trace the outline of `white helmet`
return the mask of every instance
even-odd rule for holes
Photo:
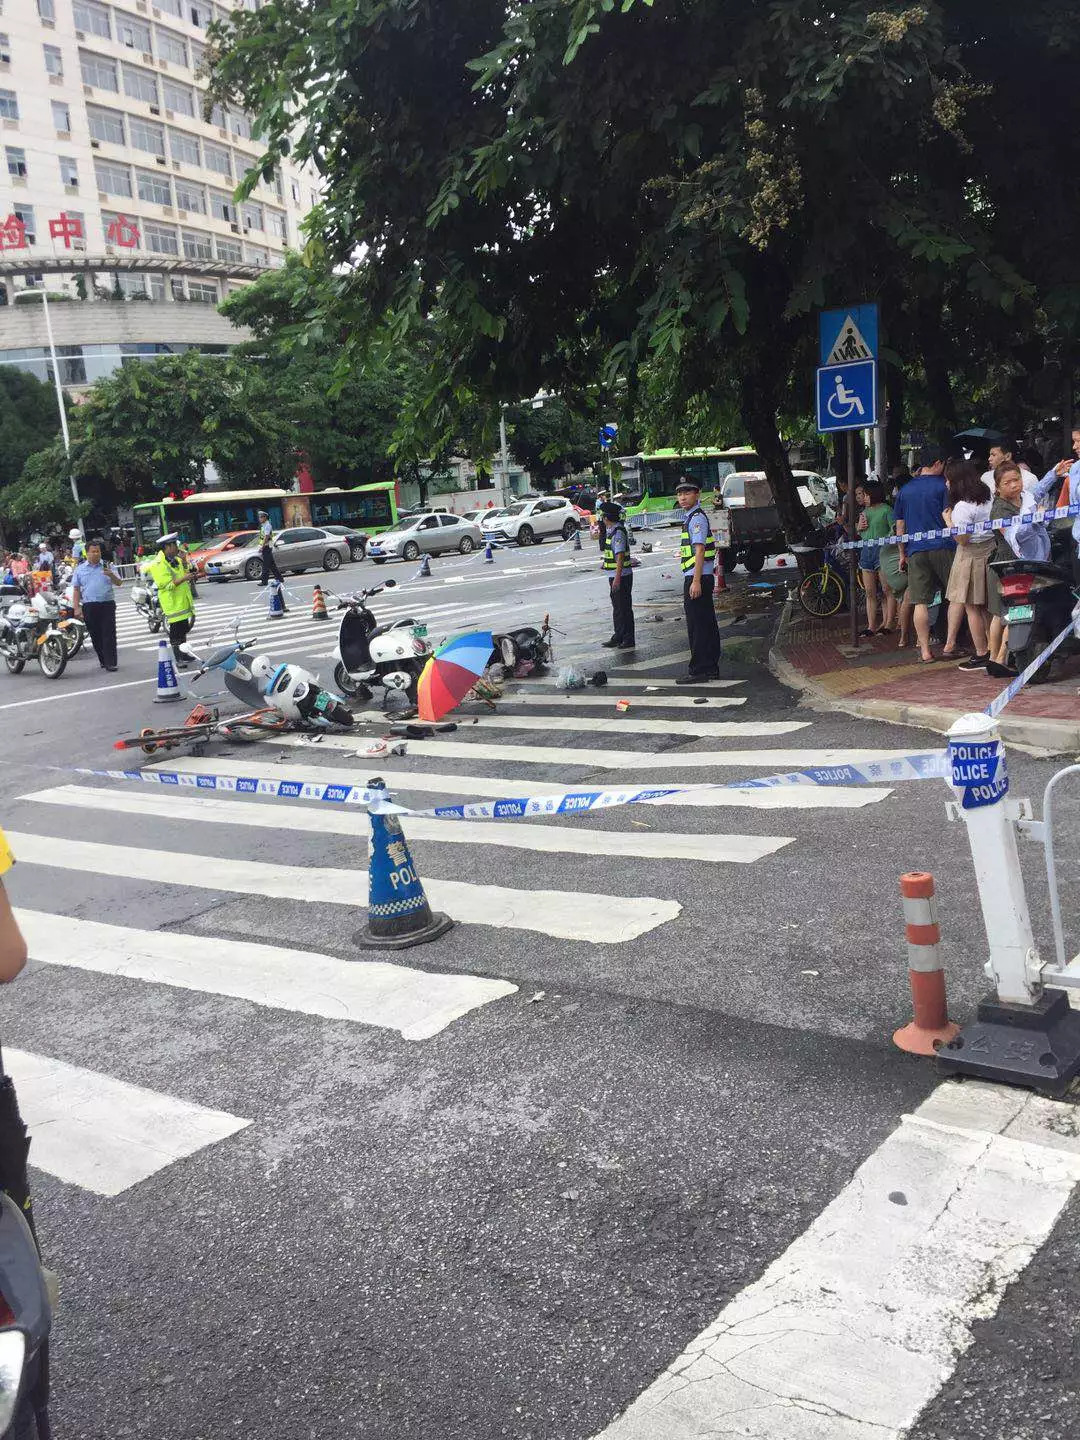
[[[262,683],[270,680],[277,668],[267,655],[259,655],[252,660],[250,666],[252,677],[256,682]]]
[[[77,528],[72,528],[69,532],[69,539],[74,540],[81,538],[81,531]]]

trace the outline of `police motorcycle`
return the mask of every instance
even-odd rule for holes
[[[415,705],[418,679],[433,651],[422,625],[412,617],[400,618],[381,626],[367,604],[368,599],[397,584],[392,578],[374,587],[336,598],[338,609],[343,611],[335,656],[334,683],[349,698],[367,701],[372,698],[372,686],[382,685],[386,702],[394,691]]]
[[[81,651],[88,637],[88,633],[85,623],[75,615],[73,585],[69,582],[62,591],[56,594],[46,593],[42,596],[47,608],[47,612],[54,621],[63,638],[68,661],[72,659]]]
[[[132,588],[131,598],[137,612],[145,618],[150,634],[156,634],[161,630],[164,620],[156,586],[145,572],[141,572],[139,578]]]
[[[59,627],[57,617],[45,595],[38,593],[28,600],[16,601],[0,614],[0,653],[10,673],[19,674],[29,660],[36,659],[43,675],[56,680],[63,674],[68,658],[68,651],[63,632]]]

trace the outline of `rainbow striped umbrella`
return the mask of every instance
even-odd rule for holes
[[[484,672],[491,658],[494,642],[491,632],[472,632],[450,638],[431,656],[419,678],[417,690],[418,717],[429,722],[437,722],[457,706]]]

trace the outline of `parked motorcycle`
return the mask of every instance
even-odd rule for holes
[[[992,567],[1001,583],[1010,654],[1017,670],[1024,670],[1070,622],[1077,602],[1072,585],[1071,569],[1050,562],[1017,558],[990,562]],[[1080,652],[1080,640],[1071,634],[1061,645],[1053,658],[1036,671],[1030,683],[1044,683],[1049,680],[1056,659]]]
[[[234,630],[234,640],[201,657],[186,643],[180,648],[199,662],[199,668],[191,677],[193,682],[213,670],[220,669],[227,691],[252,711],[268,704],[304,729],[320,729],[330,725],[351,728],[355,719],[340,697],[324,689],[316,676],[293,664],[278,664],[265,655],[258,655],[249,661],[247,652],[258,644],[257,639],[240,640]]]
[[[63,638],[68,661],[72,659],[81,651],[88,637],[88,632],[84,621],[75,616],[73,591],[70,585],[60,593],[47,593],[42,596],[50,616],[54,621]]]
[[[417,681],[433,650],[414,618],[401,618],[381,626],[367,604],[369,599],[387,589],[394,588],[396,581],[389,579],[380,585],[345,596],[336,596],[339,610],[343,610],[335,656],[334,683],[346,696],[363,701],[372,699],[372,686],[381,685],[386,695],[395,690],[415,704]]]
[[[28,660],[36,659],[43,675],[56,680],[63,674],[68,658],[64,637],[45,597],[39,593],[28,601],[16,602],[0,615],[0,652],[10,673],[17,674],[23,670]]]
[[[132,586],[131,597],[136,611],[145,618],[150,634],[157,634],[161,629],[164,621],[156,586],[148,577],[144,577],[143,581]]]

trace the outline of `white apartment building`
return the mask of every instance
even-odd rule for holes
[[[218,107],[203,119],[206,83],[201,77],[206,27],[228,11],[204,0],[0,0],[0,364],[14,364],[49,379],[42,291],[56,298],[48,307],[64,384],[88,385],[130,356],[176,353],[188,349],[221,350],[245,337],[214,309],[223,295],[283,262],[286,249],[298,245],[298,224],[317,199],[315,172],[286,163],[239,206],[232,192],[260,152],[247,115]]]

